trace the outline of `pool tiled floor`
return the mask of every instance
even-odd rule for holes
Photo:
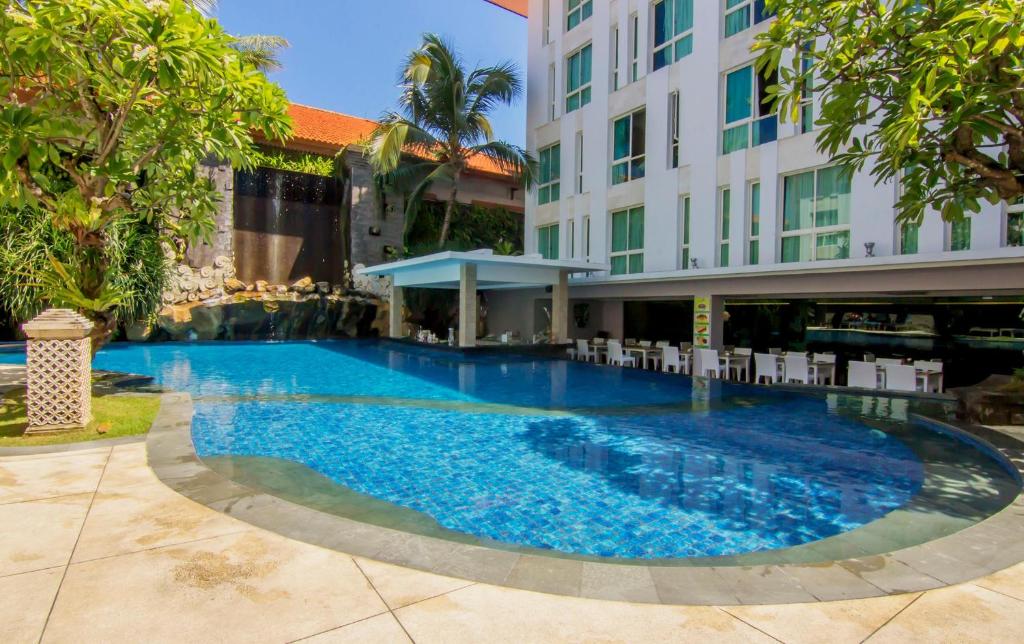
[[[671,606],[567,597],[489,585],[417,571],[298,542],[246,524],[184,498],[160,482],[146,464],[146,445],[142,443],[58,454],[0,458],[0,623],[0,642],[171,641],[317,642],[690,641],[794,642],[937,641],[1017,642],[1024,623],[1024,563],[971,582],[936,590],[868,599],[758,606]],[[607,581],[596,568],[583,575],[583,583],[599,586]]]

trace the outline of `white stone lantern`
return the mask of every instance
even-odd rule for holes
[[[26,433],[43,433],[84,427],[91,421],[91,340],[89,336],[94,324],[83,316],[69,309],[49,309],[21,326],[27,337],[27,408],[28,426]]]

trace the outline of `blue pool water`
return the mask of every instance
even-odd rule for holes
[[[792,546],[838,534],[874,520],[907,503],[923,485],[925,466],[911,445],[927,430],[828,400],[739,385],[708,384],[685,377],[551,360],[504,356],[470,357],[379,342],[328,342],[115,345],[100,352],[94,367],[151,375],[163,386],[192,393],[196,405],[192,437],[200,457],[255,456],[283,458],[302,464],[355,491],[425,514],[447,529],[488,540],[582,555],[651,559],[737,554]],[[928,441],[955,441],[937,434]]]

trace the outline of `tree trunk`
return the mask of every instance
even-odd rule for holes
[[[453,212],[456,201],[459,175],[457,172],[452,179],[452,187],[446,207],[445,214],[438,244],[438,249],[442,249],[448,239],[449,231]]]

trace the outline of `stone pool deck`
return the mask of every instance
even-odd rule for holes
[[[146,444],[138,443],[74,451],[0,458],[0,642],[189,641],[345,642],[576,641],[765,641],[806,642],[1019,641],[1024,621],[1024,563],[967,583],[934,590],[860,600],[753,606],[670,606],[583,599],[500,587],[416,571],[299,542],[244,523],[185,498],[164,485],[147,465]]]

